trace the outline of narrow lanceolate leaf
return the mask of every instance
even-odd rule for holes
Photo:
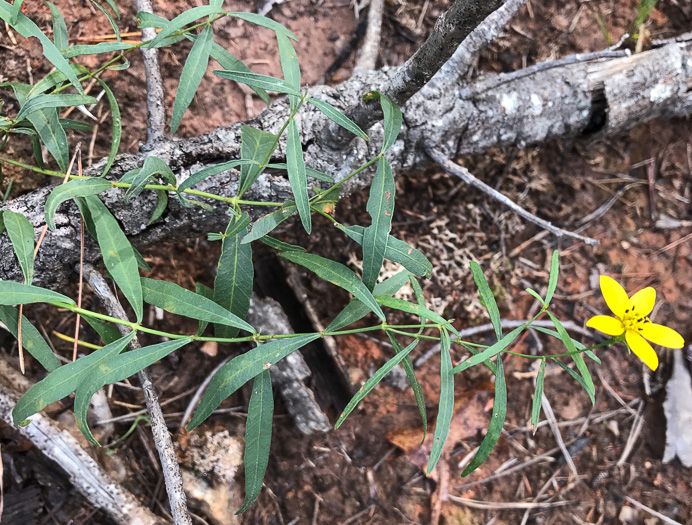
[[[188,430],[192,430],[209,417],[223,401],[249,380],[255,377],[263,371],[268,369],[286,356],[318,338],[320,334],[309,334],[286,339],[282,339],[263,344],[233,359],[219,370],[212,379],[196,412],[188,425]]]
[[[42,44],[44,57],[52,63],[56,68],[64,73],[66,77],[82,96],[84,92],[78,79],[71,69],[70,65],[53,42],[45,35],[33,21],[20,12],[14,13],[13,6],[4,0],[0,0],[0,18],[8,22],[10,26],[25,38],[34,37],[38,39]]]
[[[245,215],[240,218],[231,220],[226,230],[218,265],[216,277],[214,281],[214,293],[213,300],[240,319],[245,319],[249,310],[251,296],[253,287],[254,271],[252,260],[252,249],[250,244],[241,245],[240,241],[247,233],[247,227],[250,221],[249,216]],[[217,324],[214,331],[218,337],[231,338],[236,337],[239,329]]]
[[[171,121],[171,134],[176,132],[186,110],[192,101],[197,90],[206,71],[213,41],[213,31],[211,25],[207,25],[196,40],[192,48],[184,65],[174,103]]]
[[[445,329],[440,329],[441,343],[441,378],[439,407],[433,439],[432,447],[426,473],[429,476],[439,460],[445,443],[448,436],[454,411],[454,376],[450,351],[451,343],[449,335]]]
[[[289,181],[299,215],[303,226],[307,233],[311,234],[311,214],[310,205],[307,187],[307,177],[303,155],[302,145],[298,128],[296,122],[292,119],[288,124],[286,157],[288,169],[288,175]]]
[[[358,299],[353,299],[334,319],[325,330],[328,332],[340,330],[366,316],[371,310]],[[373,291],[373,296],[392,296],[408,282],[408,278],[410,274],[408,271],[402,271],[376,285]]]
[[[65,58],[72,58],[83,55],[93,55],[121,51],[129,49],[136,45],[123,42],[101,42],[101,43],[90,45],[74,45],[66,49],[62,49],[62,53]]]
[[[59,364],[58,360],[45,340],[38,331],[29,321],[26,317],[22,317],[22,345],[44,368],[50,372],[58,368]],[[18,310],[8,306],[0,306],[0,320],[7,328],[14,337],[18,340],[18,323],[19,315]]]
[[[14,0],[14,3],[12,7],[11,19],[10,20],[12,24],[16,23],[24,0]]]
[[[68,32],[64,18],[58,8],[52,2],[46,2],[51,12],[53,35],[53,40],[56,47],[61,51],[69,46],[68,37]]]
[[[98,244],[107,269],[134,310],[137,322],[141,322],[143,314],[143,301],[141,284],[137,262],[132,246],[116,220],[110,212],[97,196],[84,197],[89,208],[96,232]]]
[[[160,218],[167,207],[168,203],[168,193],[164,190],[157,190],[157,203],[152,215],[148,221],[146,226],[148,226],[155,222],[159,218]]]
[[[566,364],[557,358],[549,358],[557,364],[573,378],[585,391],[588,391],[588,388],[582,377],[573,370]]]
[[[229,71],[236,71],[248,73],[252,72],[247,66],[224,48],[218,44],[214,43],[212,47],[211,56],[214,60],[216,60],[223,69]],[[264,89],[258,88],[252,88],[255,92],[266,104],[270,104],[270,98]],[[190,33],[186,33],[186,37],[190,37]]]
[[[104,6],[101,5],[98,1],[94,0],[90,0],[91,4],[101,11],[107,19],[115,36],[118,41],[122,40],[118,26],[113,17]]]
[[[303,253],[295,251],[280,252],[281,256],[314,272],[317,276],[342,288],[351,293],[364,304],[383,321],[387,319],[372,294],[358,277],[347,267],[339,263],[313,254]]]
[[[111,182],[101,178],[88,178],[86,179],[74,179],[58,186],[53,190],[47,199],[44,208],[44,214],[46,223],[52,231],[55,229],[54,216],[59,205],[67,200],[77,197],[83,197],[96,195],[112,188]]]
[[[213,289],[203,284],[204,283],[197,282],[195,288],[195,293],[196,293],[205,298],[213,301]],[[200,321],[198,327],[197,333],[196,334],[198,337],[202,335],[206,328],[208,324],[206,321]]]
[[[300,96],[300,91],[290,86],[283,80],[268,76],[240,71],[214,70],[213,73],[220,77],[224,78],[247,85],[252,88],[262,89],[291,95]]]
[[[192,187],[206,178],[219,174],[239,166],[259,166],[259,162],[252,160],[233,160],[228,162],[218,164],[204,168],[196,172],[182,182],[178,187],[178,192],[181,192]]]
[[[297,42],[298,38],[289,30],[282,25],[269,18],[255,13],[247,12],[231,12],[227,15],[244,20],[269,29],[278,34],[283,34]]]
[[[297,208],[292,201],[287,201],[281,208],[257,220],[253,225],[249,233],[242,239],[241,244],[247,244],[263,237],[269,233],[294,214]]]
[[[389,162],[382,156],[378,162],[375,176],[373,180],[367,205],[367,210],[372,219],[372,224],[364,230],[363,241],[363,281],[368,288],[372,290],[377,281],[385,256],[394,208],[395,185],[393,176]]]
[[[248,161],[253,161],[257,162],[258,166],[248,165],[241,166],[241,174],[239,180],[239,188],[238,193],[241,195],[250,187],[266,167],[266,163],[270,158],[277,141],[276,135],[264,132],[249,126],[242,126],[241,131],[241,159]]]
[[[418,250],[414,248],[407,243],[390,235],[388,238],[385,254],[386,259],[399,263],[412,273],[422,277],[430,277],[432,273],[432,263]],[[362,246],[365,228],[357,225],[353,226],[345,226],[337,223],[336,227],[344,232],[353,240]]]
[[[330,176],[324,173],[319,171],[312,168],[306,167],[306,170],[308,177],[311,177],[320,181],[326,182],[330,184],[334,184],[335,180]],[[271,163],[266,166],[267,168],[287,170],[287,166],[286,163]]]
[[[572,339],[573,344],[578,351],[583,351],[583,353],[598,364],[600,365],[601,361],[591,350],[587,350],[585,345],[578,341],[574,339]],[[540,332],[558,339],[562,339],[559,333],[553,330],[546,328],[532,325],[531,329]]]
[[[133,169],[136,173],[131,181],[131,185],[127,190],[125,194],[125,202],[139,195],[144,189],[149,180],[156,175],[160,175],[168,184],[176,185],[176,179],[173,172],[166,162],[155,156],[149,155],[146,159],[143,166],[139,171]],[[125,175],[120,181],[125,183]]]
[[[369,142],[369,138],[365,132],[356,124],[339,110],[335,108],[330,104],[324,101],[308,97],[306,101],[314,106],[330,119],[343,128],[349,131],[355,135]]]
[[[117,328],[97,318],[86,315],[82,315],[82,317],[99,336],[106,345],[114,342],[121,338],[122,336]]]
[[[563,343],[573,359],[584,381],[585,389],[593,404],[595,404],[595,388],[590,374],[582,356],[577,349],[573,341],[568,334],[561,322],[551,313],[547,312],[551,319]]]
[[[157,35],[147,47],[152,48],[160,47],[166,38],[185,26],[205,16],[219,14],[221,10],[213,6],[206,5],[192,8],[184,12],[165,24]],[[137,14],[139,19],[140,13]]]
[[[34,260],[33,256],[34,248],[34,229],[30,222],[20,213],[6,210],[2,212],[3,221],[24,276],[26,284],[30,284],[33,280],[34,268]]]
[[[502,339],[502,334],[501,319],[494,295],[488,284],[488,283],[479,264],[472,261],[470,264],[474,280],[482,298],[489,315],[492,324],[498,341]]]
[[[264,370],[254,378],[251,396],[248,407],[248,416],[246,424],[244,462],[245,466],[245,499],[236,514],[240,514],[249,508],[257,498],[261,490],[268,462],[271,442],[274,403],[270,370]]]
[[[66,296],[56,292],[31,285],[10,281],[4,281],[0,280],[0,305],[8,306],[35,303],[64,303],[74,305],[74,301]]]
[[[394,367],[407,357],[419,341],[415,340],[404,349],[398,350],[396,355],[389,360],[368,379],[349,402],[338,419],[334,428],[338,429],[348,416],[367,395]]]
[[[44,408],[48,405],[69,395],[74,391],[82,380],[90,374],[96,373],[101,363],[111,355],[120,353],[135,335],[135,331],[106,346],[105,346],[89,355],[57,368],[41,381],[32,386],[19,400],[12,412],[13,422],[17,425]]]
[[[89,96],[69,94],[61,94],[57,95],[39,95],[26,101],[22,106],[17,116],[18,121],[37,111],[53,108],[66,107],[89,104],[93,104],[98,102],[96,98]]]
[[[279,51],[281,67],[286,84],[297,91],[300,91],[300,87],[301,79],[299,63],[296,52],[291,43],[288,36],[283,33],[276,33]],[[296,95],[289,96],[290,109],[293,111],[298,107],[300,100]]]
[[[555,291],[556,291],[559,273],[559,254],[558,250],[554,250],[551,259],[551,265],[549,281],[545,302],[547,304],[549,304],[553,296]]]
[[[394,144],[402,126],[403,119],[401,110],[398,105],[393,102],[387,96],[380,94],[380,102],[384,117],[384,132],[382,153],[384,153],[390,149]]]
[[[454,373],[459,373],[469,368],[500,354],[503,350],[507,348],[526,327],[524,324],[509,333],[497,342],[492,345],[481,352],[474,355],[454,368]]]
[[[252,326],[213,301],[193,292],[181,287],[173,282],[142,278],[142,288],[144,301],[171,313],[203,321],[221,324],[244,330],[251,333],[255,331]]]
[[[468,475],[481,465],[489,456],[499,439],[505,420],[507,408],[507,392],[501,356],[498,356],[497,363],[497,370],[495,378],[495,396],[493,409],[488,430],[476,454],[472,460],[462,473],[462,477]]]
[[[145,368],[162,359],[174,351],[179,349],[190,342],[190,337],[161,343],[133,350],[125,353],[109,352],[105,358],[99,362],[98,369],[94,369],[93,373],[84,376],[76,388],[76,394],[74,404],[74,413],[77,426],[85,437],[96,446],[101,446],[91,432],[87,423],[87,413],[92,396],[103,386],[121,381],[137,373]]]
[[[396,298],[383,296],[376,296],[375,298],[380,305],[409,313],[438,324],[447,325],[448,321],[434,312],[423,306],[418,304],[414,304],[404,300]],[[448,327],[449,330],[452,327]]]
[[[416,377],[412,361],[409,355],[406,355],[401,362],[414,395],[415,400],[420,414],[424,430],[421,445],[422,445],[426,438],[427,434],[427,417],[426,406],[422,388]],[[397,353],[402,353],[406,351],[391,333],[388,332],[389,339]],[[414,343],[418,341],[420,339],[416,339]]]
[[[98,81],[105,93],[108,101],[111,113],[112,129],[111,145],[107,161],[103,169],[101,176],[105,176],[108,172],[113,163],[118,152],[122,133],[122,119],[117,101],[112,91],[106,83],[102,79],[97,78]]]
[[[540,410],[541,410],[546,364],[546,360],[545,358],[541,360],[539,369],[537,374],[534,395],[532,405],[532,410],[531,421],[533,428],[533,433],[535,434],[539,420]]]

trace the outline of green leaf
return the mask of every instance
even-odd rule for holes
[[[137,322],[141,322],[143,315],[143,306],[142,291],[137,262],[133,248],[117,221],[98,197],[93,195],[85,197],[95,227],[98,243],[107,269],[134,310]]]
[[[412,361],[409,355],[406,355],[402,361],[402,366],[407,376],[410,385],[413,391],[415,400],[420,414],[424,430],[421,445],[423,444],[427,435],[427,425],[428,427],[426,406],[422,388],[416,377]],[[394,348],[397,353],[405,352],[401,345],[389,331],[388,334],[389,338]],[[417,338],[414,342],[418,341]]]
[[[337,331],[361,319],[371,311],[367,306],[357,299],[353,299],[334,319],[325,330],[328,332]],[[408,282],[409,272],[405,270],[377,284],[373,291],[373,296],[392,296]]]
[[[93,125],[88,123],[72,119],[66,118],[60,118],[59,120],[60,124],[63,128],[76,131],[89,132],[93,130]]]
[[[171,133],[174,134],[177,130],[185,112],[191,103],[205,73],[208,63],[213,41],[213,31],[211,25],[207,25],[196,40],[185,62],[181,76],[172,111],[171,126]]]
[[[309,334],[291,338],[277,340],[263,344],[233,359],[228,363],[220,368],[212,379],[202,400],[187,428],[191,431],[211,415],[222,402],[244,384],[291,353],[320,337],[319,334]]]
[[[296,52],[287,36],[282,33],[276,33],[279,51],[280,61],[283,75],[287,85],[299,92],[300,91],[301,77],[299,63]],[[296,110],[300,103],[299,97],[295,96],[289,96],[290,108],[293,112]]]
[[[59,368],[59,363],[51,348],[40,334],[38,330],[31,324],[27,318],[22,316],[22,346],[49,372]],[[13,336],[17,339],[18,333],[18,324],[19,314],[18,310],[9,306],[0,306],[0,320],[7,328]]]
[[[130,186],[125,193],[124,198],[126,204],[131,199],[138,196],[142,192],[149,181],[156,175],[161,175],[164,180],[170,184],[175,186],[176,182],[175,176],[168,164],[159,158],[153,155],[148,155],[141,169],[135,173]],[[125,183],[125,176],[123,176],[120,181]],[[137,170],[133,170],[125,175],[127,175]]]
[[[44,208],[44,214],[46,223],[51,230],[55,230],[54,216],[59,205],[67,200],[77,197],[83,197],[96,195],[105,191],[113,187],[110,181],[100,178],[89,178],[85,179],[74,179],[63,184],[56,186],[47,199]]]
[[[545,303],[549,304],[557,287],[557,283],[559,274],[559,254],[558,250],[554,250],[551,259],[551,267],[548,287],[546,295]]]
[[[229,12],[228,15],[234,17],[244,20],[269,29],[278,34],[282,34],[295,41],[299,39],[289,30],[282,25],[267,17],[257,14],[249,12]]]
[[[265,163],[270,157],[277,143],[277,136],[273,134],[264,132],[249,126],[242,126],[241,131],[241,159],[248,161],[253,161],[259,164],[257,167],[250,165],[245,165],[241,166],[238,194],[242,195],[251,186],[266,167]]]
[[[247,233],[247,229],[250,219],[248,215],[244,215],[239,218],[231,219],[225,233],[225,237],[223,241],[214,286],[214,293],[213,300],[222,307],[241,319],[245,319],[249,310],[254,278],[254,269],[252,259],[252,249],[250,244],[242,245],[240,241]],[[237,337],[238,329],[215,325],[215,332],[218,337],[230,338]]]
[[[384,129],[383,144],[381,152],[383,154],[389,150],[395,142],[402,126],[403,120],[401,108],[385,95],[373,89],[362,98],[365,100],[379,100],[384,116]]]
[[[545,302],[536,291],[530,288],[526,288],[526,291],[533,297],[544,307],[548,306]]]
[[[546,359],[542,358],[536,379],[535,390],[532,405],[532,411],[531,420],[533,428],[533,435],[536,432],[542,403],[546,363]]]
[[[68,32],[65,21],[60,11],[53,3],[46,1],[51,13],[53,33],[53,40],[56,47],[60,50],[66,49],[69,45],[68,38]],[[15,6],[17,2],[21,3],[21,0],[16,0]]]
[[[447,439],[449,432],[454,411],[454,376],[450,351],[451,343],[449,335],[444,328],[440,330],[441,342],[441,362],[440,369],[441,377],[439,407],[438,411],[430,456],[426,471],[427,475],[429,476],[439,460],[445,443]]]
[[[409,313],[423,318],[435,323],[443,325],[447,325],[448,321],[434,312],[423,306],[411,303],[401,299],[383,296],[376,296],[375,298],[380,305]],[[451,327],[446,328],[455,331]]]
[[[314,106],[322,112],[326,116],[340,126],[357,136],[367,141],[370,140],[366,133],[356,124],[339,110],[335,108],[330,104],[324,101],[308,97],[306,101]]]
[[[250,333],[256,332],[253,327],[215,302],[187,289],[181,287],[173,282],[142,278],[142,288],[144,301],[171,313],[195,319],[229,326],[244,330]]]
[[[168,204],[168,193],[164,190],[157,190],[157,203],[152,215],[148,221],[146,226],[148,226],[155,222],[162,215],[166,208]]]
[[[387,321],[385,316],[372,294],[358,277],[347,267],[337,262],[312,254],[291,251],[279,253],[281,256],[312,271],[321,278],[344,289],[352,294],[363,303],[383,321]]]
[[[36,83],[34,86],[28,86],[29,90],[25,94],[25,99],[29,99],[44,93],[49,90],[67,81],[66,77],[60,70],[55,70],[47,75]],[[89,69],[83,66],[75,64],[71,64],[71,68],[75,75],[89,74]],[[23,105],[24,100],[21,101]]]
[[[107,10],[107,9],[95,0],[90,0],[91,4],[100,10],[106,17],[116,37],[117,41],[121,41],[122,40],[119,29],[115,21],[112,16]]]
[[[413,274],[423,277],[430,277],[432,273],[432,265],[422,253],[405,242],[389,235],[385,252],[385,258],[394,262],[401,264]],[[353,226],[345,226],[340,224],[336,224],[337,228],[343,231],[353,240],[362,246],[365,228],[357,225]]]
[[[51,95],[43,94],[27,100],[22,106],[17,116],[17,120],[20,120],[35,112],[51,108],[66,107],[98,103],[97,99],[91,96],[68,94]]]
[[[372,225],[364,229],[363,240],[363,281],[371,291],[377,281],[385,256],[394,209],[395,185],[393,176],[389,162],[382,156],[378,161],[376,173],[371,186],[369,198],[367,204],[367,210],[372,219]]]
[[[92,368],[93,372],[84,376],[76,388],[76,394],[74,402],[74,413],[77,426],[85,437],[96,446],[101,446],[91,432],[87,423],[87,413],[92,396],[103,386],[121,381],[137,373],[145,368],[162,359],[174,351],[189,343],[192,338],[185,338],[165,342],[141,348],[135,349],[125,353],[111,352],[99,363],[98,368]]]
[[[213,73],[220,77],[245,84],[252,88],[268,90],[291,95],[300,96],[300,91],[290,86],[284,80],[264,75],[240,71],[218,70],[214,70]]]
[[[12,7],[11,23],[15,24],[20,13],[20,10],[24,0],[14,0],[14,3]]]
[[[181,29],[188,24],[192,23],[205,16],[218,14],[224,11],[214,6],[200,6],[189,9],[165,24],[155,38],[148,44],[147,48],[153,48],[160,47],[165,44],[164,40],[175,32]],[[141,13],[137,13],[137,17],[140,18]]]
[[[294,119],[290,119],[288,126],[286,157],[288,168],[288,175],[289,181],[296,205],[303,227],[309,235],[311,232],[311,212],[307,186],[307,177],[303,155],[302,145],[298,128]]]
[[[0,19],[4,20],[24,38],[34,37],[38,39],[42,45],[43,49],[43,56],[48,60],[59,70],[63,72],[68,80],[70,81],[80,94],[84,94],[82,86],[58,48],[39,28],[36,24],[22,13],[18,13],[15,18],[13,11],[13,6],[4,0],[0,0]]]
[[[306,167],[307,176],[331,184],[335,183],[334,179],[330,176],[324,173],[314,169]],[[266,168],[278,169],[287,170],[288,168],[286,163],[271,163],[266,165]]]
[[[223,69],[229,71],[235,71],[249,73],[253,72],[246,65],[221,46],[215,43],[212,45],[211,57],[216,60]],[[258,88],[252,88],[255,92],[266,104],[270,104],[270,98],[264,89]],[[186,32],[186,37],[190,38],[190,34]]]
[[[87,315],[80,316],[93,328],[105,344],[113,343],[122,337],[118,329],[111,325],[94,317]]]
[[[497,372],[495,378],[495,396],[492,414],[488,430],[476,454],[472,460],[462,473],[462,477],[466,476],[472,472],[482,464],[489,456],[499,439],[505,421],[507,408],[507,393],[503,367],[501,356],[498,354],[497,365]]]
[[[196,172],[182,182],[178,187],[178,192],[181,193],[185,190],[190,188],[207,178],[224,172],[239,166],[257,166],[260,164],[253,160],[233,160],[231,161],[206,167]]]
[[[399,346],[397,350],[397,354],[389,360],[368,379],[349,402],[339,417],[334,427],[337,430],[348,416],[357,406],[361,400],[365,398],[380,381],[416,347],[419,340],[415,340],[404,349]]]
[[[254,378],[251,396],[248,407],[248,416],[246,426],[244,459],[245,469],[245,498],[236,515],[242,513],[252,505],[260,493],[269,459],[272,431],[272,424],[274,403],[270,370],[264,370]]]
[[[556,363],[574,379],[584,390],[588,392],[588,387],[584,381],[584,379],[566,364],[557,358],[549,358]]]
[[[579,352],[562,324],[551,312],[547,312],[553,323],[560,337],[568,352],[572,354],[571,356],[575,362],[578,369],[584,381],[585,389],[593,404],[595,405],[595,388],[590,374],[582,356]]]
[[[574,339],[572,339],[573,344],[577,350],[582,352],[598,364],[601,365],[601,360],[590,350],[586,350],[586,346],[580,342]],[[531,329],[532,329],[545,334],[556,338],[561,340],[560,334],[556,331],[541,327],[533,325],[532,324]]]
[[[10,306],[23,304],[40,303],[64,303],[74,305],[74,301],[66,296],[56,292],[31,285],[9,281],[0,280],[0,305]]]
[[[133,249],[137,263],[138,268],[143,271],[149,272],[153,270],[151,268],[148,264],[144,258],[138,250],[133,247]]]
[[[279,251],[294,251],[303,252],[306,250],[302,247],[298,246],[287,243],[274,238],[268,235],[263,236],[260,240],[262,243]]]
[[[105,346],[89,355],[62,366],[53,371],[45,378],[34,385],[19,399],[12,412],[13,422],[17,425],[52,403],[70,395],[84,378],[91,374],[98,373],[99,365],[111,355],[120,353],[135,336],[135,331],[106,346]]]
[[[296,212],[296,207],[294,201],[287,201],[282,207],[275,211],[266,215],[255,222],[252,227],[249,233],[242,239],[241,244],[247,244],[263,237],[269,233],[290,217]]]
[[[4,224],[10,239],[27,284],[32,283],[34,272],[34,228],[24,215],[7,210],[2,212]]]
[[[112,131],[111,145],[107,161],[102,172],[102,176],[105,176],[108,172],[113,163],[118,152],[122,133],[122,123],[120,111],[115,97],[112,91],[104,81],[99,78],[96,78],[104,91],[108,100],[111,113]]]
[[[213,289],[199,282],[196,281],[195,292],[201,296],[213,301]],[[202,335],[206,328],[209,322],[204,321],[200,321],[198,327],[197,333],[196,334],[198,337]]]
[[[502,332],[501,319],[494,295],[490,288],[481,268],[479,264],[473,261],[470,264],[474,280],[483,300],[483,302],[487,310],[498,341],[502,339]]]
[[[89,45],[74,45],[65,49],[63,49],[62,54],[65,58],[73,58],[77,56],[102,54],[126,50],[135,47],[135,44],[120,42],[101,42],[101,43]]]
[[[459,373],[469,368],[500,354],[503,350],[507,348],[526,327],[526,325],[519,326],[501,339],[481,352],[474,355],[454,368],[454,374]]]

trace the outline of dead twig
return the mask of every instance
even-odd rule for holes
[[[560,433],[555,416],[549,401],[545,394],[542,394],[542,407],[548,422],[564,458],[570,469],[575,480],[579,480],[579,475],[576,469],[576,467],[570,453],[565,444]]]
[[[683,524],[670,518],[648,507],[628,496],[626,496],[626,500],[631,504],[639,509],[644,511],[666,523],[670,525],[681,525]]]
[[[384,0],[371,0],[367,17],[367,28],[364,40],[354,72],[361,70],[372,70],[376,68],[376,64],[379,52],[382,22],[385,3]]]
[[[183,481],[176,455],[149,371],[145,367],[138,375],[142,385],[155,444],[158,452],[169,500],[171,511],[175,525],[191,525],[191,518],[187,509],[186,495],[183,488]],[[83,268],[86,279],[92,289],[104,304],[109,315],[121,319],[127,319],[127,315],[101,274],[91,264],[85,264]],[[130,349],[137,349],[141,347],[136,337],[130,343]],[[118,328],[123,335],[132,331],[127,327],[118,324]]]
[[[619,467],[625,463],[630,455],[639,436],[643,427],[644,419],[642,414],[645,403],[642,401],[639,406],[638,410],[633,423],[632,429],[629,435],[621,456],[616,465]]]
[[[552,508],[565,506],[573,504],[573,501],[543,502],[486,502],[449,495],[449,499],[454,502],[473,508],[485,510],[529,509],[548,508]]]
[[[465,168],[453,162],[439,151],[433,148],[426,148],[427,154],[441,166],[447,173],[458,177],[468,184],[480,190],[493,199],[508,207],[520,216],[558,237],[568,237],[582,242],[590,246],[595,246],[599,244],[598,240],[565,230],[555,226],[551,223],[530,213],[500,192],[489,186],[478,179]]]

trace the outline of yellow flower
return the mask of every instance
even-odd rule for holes
[[[600,286],[604,299],[615,317],[600,315],[594,316],[587,322],[587,326],[611,336],[622,336],[631,350],[650,368],[655,371],[658,366],[658,358],[652,347],[645,339],[664,347],[679,349],[684,346],[684,341],[681,335],[674,330],[658,324],[652,323],[648,317],[654,306],[657,291],[650,287],[644,288],[629,297],[620,284],[608,276],[600,276]]]

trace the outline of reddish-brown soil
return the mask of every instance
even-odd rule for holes
[[[541,426],[534,436],[529,428],[533,386],[531,360],[513,356],[505,361],[509,398],[506,432],[487,462],[467,478],[460,478],[459,462],[480,442],[480,434],[459,432],[432,479],[424,477],[415,451],[407,454],[390,442],[420,424],[412,394],[383,384],[368,397],[339,430],[307,438],[296,431],[279,401],[266,486],[257,503],[241,518],[244,523],[347,523],[360,524],[430,523],[437,511],[445,524],[521,523],[525,510],[503,510],[499,504],[532,501],[541,490],[555,502],[570,500],[568,506],[532,509],[527,523],[616,523],[628,496],[683,524],[692,517],[692,474],[678,463],[661,463],[666,431],[660,389],[647,396],[643,366],[621,346],[601,351],[602,367],[590,362],[596,385],[596,403],[593,407],[580,387],[562,374],[547,375],[545,392],[560,423],[623,408],[611,390],[625,402],[645,400],[645,425],[623,463],[618,465],[633,427],[634,416],[625,409],[602,422],[589,424],[571,449],[579,479],[574,481],[559,456],[490,482],[479,483],[512,459],[518,465],[557,446],[549,426]],[[477,175],[531,211],[570,230],[623,187],[627,189],[608,212],[590,222],[584,233],[602,241],[596,249],[569,242],[560,243],[561,276],[554,304],[559,317],[580,323],[606,308],[596,286],[599,273],[610,274],[631,290],[654,285],[661,304],[654,317],[691,339],[692,261],[689,225],[661,230],[655,222],[665,216],[689,222],[692,191],[692,125],[685,120],[644,123],[626,135],[593,142],[548,143],[521,150],[508,148],[458,160]],[[432,168],[426,172],[399,174],[394,234],[421,248],[437,266],[432,278],[424,284],[427,301],[438,311],[456,319],[459,329],[485,322],[468,270],[469,259],[482,262],[505,318],[524,319],[533,305],[525,286],[541,289],[546,284],[549,255],[555,246],[548,236],[530,241],[539,231],[478,193]],[[616,42],[636,17],[636,0],[563,1],[533,0],[510,25],[509,30],[480,56],[477,71],[510,71],[545,59],[604,48],[606,43],[595,17],[597,12]],[[347,0],[291,0],[274,7],[269,15],[296,32],[304,84],[317,84],[353,35],[357,24]],[[1,429],[6,499],[38,486],[37,523],[108,523],[102,515],[94,513],[56,472],[40,475],[41,456],[4,424]],[[387,3],[380,64],[400,64],[415,50],[448,2],[394,0]],[[181,136],[192,136],[249,116],[242,90],[208,73],[179,130]],[[146,253],[157,278],[167,278],[191,288],[196,280],[212,285],[218,246],[199,239]],[[272,34],[228,19],[220,23],[214,37],[257,72],[276,75],[280,72]],[[122,151],[135,151],[144,138],[143,67],[134,54],[130,70],[105,74],[119,99],[124,123]],[[219,360],[190,348],[154,367],[163,401],[185,392],[200,382]],[[165,500],[158,471],[146,455],[147,432],[135,433],[118,452],[136,475],[127,485],[158,513]],[[25,82],[47,72],[38,44],[23,41],[15,48],[5,33],[0,36],[0,73],[8,80]],[[388,348],[356,335],[337,340],[352,381],[362,383],[392,354]],[[692,3],[663,1],[646,24],[654,39],[678,34],[691,27]],[[313,237],[299,240],[312,251],[351,264],[360,255],[353,244],[335,241],[332,227],[318,220]],[[73,37],[109,33],[108,23],[83,3],[72,0],[60,4]],[[304,285],[317,294],[313,301],[325,324],[345,305],[348,297],[304,275]],[[189,44],[161,53],[169,111]],[[439,357],[432,356],[417,372],[433,416],[439,390]],[[365,223],[366,194],[357,194],[339,204],[336,218],[346,223]],[[456,377],[458,400],[489,378],[480,369]],[[3,167],[5,177],[17,177],[14,194],[45,184],[44,179]],[[207,426],[243,436],[243,418],[218,416]],[[26,0],[25,9],[42,28],[49,27],[50,13],[38,0]],[[68,331],[69,318],[39,308],[46,330]],[[156,11],[170,19],[192,4],[181,0],[157,0]],[[13,138],[4,154],[30,161],[31,146]],[[106,122],[98,134],[92,156],[99,158],[108,152],[109,128]],[[656,386],[670,373],[670,352],[661,352],[661,373],[647,378]],[[347,78],[355,61],[353,55],[332,76],[333,82]],[[564,441],[574,441],[581,425],[559,427]],[[512,349],[531,354],[538,346],[529,336]],[[116,389],[119,402],[141,403],[133,392]],[[487,509],[471,508],[452,500],[456,497],[485,502]],[[135,30],[134,12],[123,13],[122,31]],[[638,510],[630,523],[658,523],[650,515]],[[247,404],[247,391],[228,400],[228,407]],[[565,351],[554,342],[543,341],[545,354]],[[226,1],[226,9],[248,10],[247,2]],[[169,405],[170,412],[186,409],[188,397]],[[194,326],[167,321],[170,329],[194,331]],[[68,356],[72,346],[55,340],[58,350]],[[459,408],[454,428],[464,424],[463,406]],[[333,423],[338,415],[334,406],[324,406]],[[412,353],[414,360],[430,346],[422,344]],[[261,102],[254,98],[249,112],[261,111]],[[286,241],[299,231],[297,227],[284,232]],[[490,406],[484,404],[479,417],[489,417]],[[129,423],[116,426],[117,435],[126,432]],[[114,405],[114,414],[126,413],[130,409]],[[72,137],[88,146],[89,135]],[[318,400],[325,397],[316,380]],[[16,348],[5,338],[4,350]]]

